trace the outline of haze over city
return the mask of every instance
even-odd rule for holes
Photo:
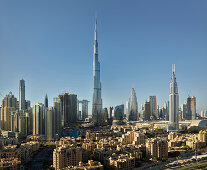
[[[157,95],[158,105],[163,105],[164,101],[169,100],[169,86],[172,69],[172,64],[176,64],[176,75],[179,88],[180,104],[184,103],[189,94],[197,97],[197,111],[206,110],[207,82],[206,78],[207,44],[206,1],[193,1],[189,0],[179,1],[130,1],[127,3],[123,1],[63,1],[59,2],[55,1],[43,1],[37,0],[33,2],[23,1],[0,1],[0,31],[1,35],[0,42],[0,75],[1,89],[0,93],[4,96],[11,90],[18,97],[18,83],[21,78],[25,78],[26,88],[26,98],[30,100],[32,104],[35,102],[43,102],[45,94],[48,93],[49,105],[52,105],[52,99],[63,92],[76,93],[79,99],[86,99],[92,102],[92,71],[94,31],[95,16],[97,16],[98,24],[99,60],[101,64],[101,77],[103,106],[111,106],[126,102],[129,98],[131,88],[135,88],[139,107],[151,95]]]

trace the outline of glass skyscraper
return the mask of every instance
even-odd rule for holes
[[[102,105],[101,90],[100,73],[100,64],[98,60],[98,49],[97,32],[97,21],[96,19],[95,26],[95,33],[94,46],[93,63],[93,92],[92,109],[92,117],[94,124],[100,124],[102,120],[103,119],[99,119],[102,118]]]

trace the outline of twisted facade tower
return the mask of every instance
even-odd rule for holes
[[[97,32],[97,19],[95,22],[95,34],[94,45],[93,62],[93,92],[92,109],[92,116],[94,124],[100,124],[102,120],[102,105],[101,90],[100,73],[100,64],[98,60],[98,49]]]

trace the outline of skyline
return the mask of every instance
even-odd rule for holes
[[[101,68],[101,74],[103,106],[111,106],[123,104],[127,101],[131,88],[135,89],[137,94],[138,104],[144,104],[145,100],[152,95],[156,95],[158,100],[158,104],[163,105],[168,100],[171,69],[171,64],[176,64],[176,75],[178,82],[180,97],[180,104],[187,100],[188,94],[197,97],[197,111],[207,110],[206,104],[206,99],[207,93],[205,89],[207,82],[204,78],[206,73],[205,66],[207,52],[205,48],[207,41],[204,37],[206,36],[204,31],[207,26],[202,20],[195,20],[203,15],[204,19],[207,13],[199,9],[200,13],[193,8],[193,4],[186,14],[181,15],[181,20],[175,21],[176,17],[171,16],[174,22],[166,26],[164,18],[158,19],[161,26],[154,26],[155,30],[146,32],[140,41],[138,39],[147,27],[142,26],[140,31],[134,31],[140,26],[137,21],[135,25],[132,19],[127,21],[129,25],[134,26],[121,28],[120,20],[113,20],[118,18],[118,14],[112,15],[112,20],[116,23],[106,20],[109,16],[99,4],[98,17],[99,45]],[[38,17],[34,17],[36,22],[36,30],[29,26],[30,22],[23,15],[28,13],[21,12],[16,9],[18,13],[14,12],[10,14],[12,8],[6,12],[2,8],[0,15],[2,22],[1,33],[3,36],[0,40],[0,54],[2,62],[0,64],[0,75],[1,89],[0,93],[4,96],[11,91],[18,99],[18,83],[21,78],[25,78],[26,94],[26,99],[31,100],[31,104],[38,102],[44,103],[44,97],[47,92],[49,100],[49,105],[52,105],[53,98],[65,91],[76,94],[80,100],[85,99],[92,101],[92,58],[93,54],[94,10],[90,9],[90,15],[83,16],[85,11],[72,20],[69,11],[63,11],[63,15],[58,15],[53,22],[51,17],[45,14],[44,19],[39,22],[49,19],[42,31],[41,24],[37,22]],[[192,24],[192,29],[186,30],[191,22],[188,19],[177,32],[177,38],[166,33],[174,33],[172,29],[162,34],[158,29],[167,27],[167,28],[188,18],[190,9],[196,11],[193,16]],[[149,25],[155,22],[157,15],[153,16],[153,12],[159,12],[156,9],[147,17],[154,17],[149,21],[144,20],[139,20],[142,24]],[[63,16],[70,18],[73,24],[69,25],[63,22],[57,20]],[[61,26],[53,28],[51,32],[46,29],[51,27],[50,23],[54,26],[57,23],[62,24]],[[68,33],[65,39],[56,29],[63,30],[64,33]],[[193,34],[191,38],[193,42],[189,43],[188,35],[195,33],[199,30],[198,35]],[[18,20],[25,24],[26,28],[18,26]],[[8,2],[0,2],[1,6],[8,6]],[[41,14],[46,12],[42,8],[46,3],[40,3],[44,5],[40,9]],[[198,28],[193,26],[196,21],[200,24]],[[57,9],[53,6],[48,10],[51,15],[52,9]],[[42,32],[42,39],[35,36]],[[108,7],[111,13],[115,5],[111,3],[113,8]],[[28,33],[36,33],[33,37],[31,34],[27,39]],[[165,11],[168,18],[171,11]],[[134,17],[130,12],[126,17]],[[47,43],[54,40],[58,42],[47,44]],[[37,5],[29,8],[35,10]],[[158,38],[156,32],[163,36]],[[15,22],[14,21],[14,14],[17,14]],[[82,28],[78,27],[84,25],[87,27]],[[182,60],[178,58],[185,55]],[[14,3],[20,8],[20,4]],[[72,34],[79,39],[73,38]],[[36,65],[40,66],[38,71]],[[65,4],[70,5],[65,0]],[[76,33],[75,28],[79,28]],[[34,45],[34,50],[30,48]],[[139,2],[143,7],[145,5]],[[119,13],[123,7],[118,10]],[[181,12],[178,6],[178,12]],[[21,33],[26,31],[25,35]],[[157,44],[153,43],[158,40]],[[179,37],[183,33],[183,37]],[[189,48],[192,46],[196,48]],[[157,51],[156,48],[161,49]],[[74,23],[77,27],[73,26]]]

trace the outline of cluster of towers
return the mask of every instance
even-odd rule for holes
[[[64,93],[53,99],[53,106],[48,106],[48,98],[47,93],[44,100],[44,104],[42,103],[34,103],[33,107],[30,107],[30,101],[25,99],[25,82],[22,78],[19,83],[19,100],[10,92],[3,98],[2,102],[2,106],[0,109],[0,125],[2,130],[15,132],[19,137],[25,137],[30,134],[36,135],[40,135],[44,136],[49,139],[59,138],[62,134],[62,128],[69,127],[73,124],[77,123],[77,121],[81,121],[88,117],[88,101],[86,100],[78,101],[77,97],[78,96],[74,94]],[[79,104],[82,104],[82,111],[79,111]],[[78,112],[81,115],[78,118]]]
[[[2,130],[18,132],[23,136],[27,136],[30,132],[31,133],[31,122],[30,118],[32,117],[30,105],[30,101],[29,100],[25,100],[25,82],[22,78],[19,83],[19,102],[17,99],[11,92],[4,97],[2,101],[2,106],[0,110],[0,125]]]
[[[1,129],[19,132],[24,136],[32,133],[35,135],[44,135],[51,139],[61,135],[61,129],[64,127],[68,127],[80,120],[85,120],[88,116],[88,100],[78,100],[75,94],[64,93],[53,99],[53,107],[49,107],[47,93],[45,97],[44,104],[40,103],[35,103],[33,106],[33,110],[30,106],[30,101],[25,100],[25,81],[22,79],[19,84],[19,102],[11,92],[2,100],[2,106],[0,114],[0,121]],[[98,56],[97,22],[96,19],[95,24],[94,46],[93,57],[93,88],[92,111],[92,120],[95,126],[101,125],[107,122],[108,123],[122,124],[125,113],[128,121],[137,121],[141,116],[143,120],[155,120],[162,119],[169,120],[169,128],[173,130],[178,130],[178,122],[180,118],[179,111],[179,99],[178,88],[175,75],[175,66],[173,66],[170,88],[169,102],[164,104],[165,107],[159,108],[157,104],[157,100],[156,96],[150,96],[141,108],[140,114],[138,111],[138,104],[135,90],[133,87],[126,105],[126,112],[124,110],[124,105],[119,105],[113,108],[112,107],[103,109],[102,104],[101,90],[100,73],[100,64]],[[182,112],[182,118],[190,120],[191,119],[196,119],[196,97],[188,97],[187,104],[183,104],[181,108]],[[78,109],[81,104],[82,110]]]

